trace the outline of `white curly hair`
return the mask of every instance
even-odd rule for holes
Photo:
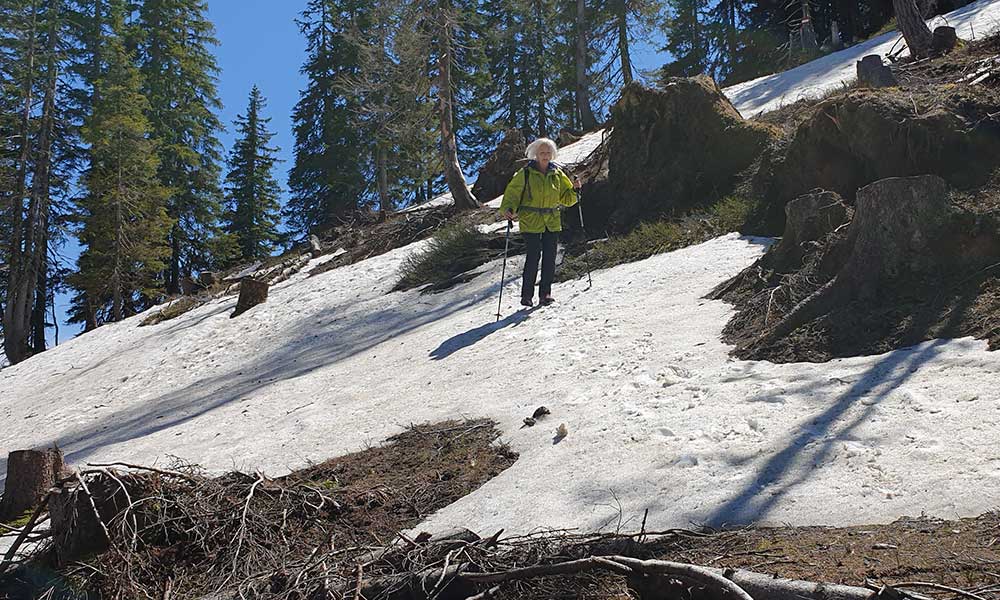
[[[555,160],[558,155],[558,147],[554,141],[548,138],[543,137],[535,140],[526,147],[526,157],[531,160],[537,160],[538,151],[543,147],[549,147],[552,152],[551,160]]]

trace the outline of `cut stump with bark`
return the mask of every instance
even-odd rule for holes
[[[42,450],[22,450],[10,452],[8,456],[6,482],[3,498],[0,502],[0,521],[9,521],[17,518],[38,505],[49,490],[56,482],[64,468],[63,453],[57,448]]]
[[[779,243],[765,255],[764,261],[769,269],[785,272],[799,268],[808,244],[819,241],[849,221],[850,217],[849,209],[839,194],[832,191],[816,190],[790,201],[785,207],[785,230]]]
[[[958,36],[955,28],[950,26],[939,26],[934,29],[932,36],[932,49],[935,54],[944,54],[949,52],[957,46],[958,42]]]
[[[857,77],[858,82],[862,87],[871,88],[880,88],[897,86],[898,82],[891,70],[889,66],[885,65],[880,55],[873,54],[865,56],[856,63]]]
[[[268,283],[264,281],[260,281],[250,277],[241,280],[240,285],[240,290],[236,308],[229,318],[234,318],[242,314],[253,307],[266,302],[268,295]]]
[[[109,550],[111,538],[108,524],[128,506],[122,487],[106,478],[91,481],[85,486],[82,478],[78,477],[67,481],[51,491],[48,504],[52,530],[54,556],[58,565],[64,565]]]
[[[932,175],[883,179],[862,188],[857,193],[856,212],[848,230],[845,245],[849,254],[844,264],[835,277],[801,302],[772,328],[751,344],[751,349],[767,346],[784,337],[800,326],[827,313],[838,305],[872,296],[894,279],[904,274],[925,272],[939,265],[943,257],[934,251],[936,243],[948,224],[951,213],[948,185],[942,178]]]

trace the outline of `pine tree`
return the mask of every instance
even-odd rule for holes
[[[432,129],[427,126],[434,114],[429,78],[413,75],[427,70],[426,58],[421,50],[422,35],[404,24],[411,23],[410,8],[407,2],[385,1],[372,8],[368,29],[355,28],[346,34],[347,40],[354,45],[358,63],[357,74],[339,77],[337,88],[344,96],[351,98],[354,109],[351,118],[361,135],[359,153],[365,158],[364,170],[376,184],[367,186],[363,199],[366,203],[373,188],[380,213],[384,213],[405,201],[406,196],[433,174],[428,168],[436,156]]]
[[[268,145],[275,134],[266,128],[271,119],[261,116],[266,101],[256,85],[251,89],[246,114],[236,117],[235,124],[237,137],[229,157],[229,171],[226,177],[227,206],[226,221],[226,231],[235,237],[241,260],[264,258],[270,255],[281,238],[277,228],[280,206],[280,188],[272,172],[278,160],[274,154],[280,149]]]
[[[709,49],[704,29],[702,10],[704,4],[704,0],[669,0],[669,15],[665,31],[667,43],[663,49],[675,59],[661,68],[661,75],[665,77],[692,76],[707,72]]]
[[[302,69],[308,81],[293,112],[293,125],[295,137],[294,162],[288,178],[290,197],[284,215],[291,228],[299,234],[331,225],[340,217],[359,207],[368,179],[360,147],[361,138],[353,116],[357,112],[356,99],[344,94],[340,84],[345,77],[356,76],[359,71],[359,58],[355,47],[345,35],[352,26],[366,31],[369,27],[365,4],[358,0],[309,0],[297,24],[306,39],[307,57]]]
[[[73,284],[82,294],[95,322],[118,321],[150,305],[162,288],[158,277],[170,256],[170,248],[166,242],[171,223],[166,210],[168,191],[158,181],[158,161],[155,144],[148,136],[152,128],[145,114],[149,107],[141,89],[141,77],[124,45],[124,18],[121,0],[110,2],[109,32],[103,39],[102,54],[106,62],[105,71],[95,83],[93,110],[83,129],[84,140],[90,145],[91,165],[84,179],[86,195],[82,202],[83,226],[79,236],[84,249],[78,261],[78,272],[72,279]]]
[[[216,89],[217,64],[210,47],[217,45],[212,24],[205,18],[206,0],[145,0],[139,11],[138,30],[145,34],[138,41],[140,70],[143,77],[143,91],[149,102],[147,117],[151,124],[159,159],[159,180],[170,192],[168,212],[174,223],[169,234],[171,254],[167,276],[167,292],[178,293],[180,278],[212,264],[211,241],[218,233],[218,225],[221,214],[221,191],[219,185],[221,157],[217,135],[222,127],[215,113],[221,106]]]
[[[3,205],[7,207],[0,221],[4,242],[0,251],[0,262],[8,263],[2,289],[5,350],[11,362],[19,362],[32,354],[44,351],[48,309],[51,305],[53,277],[58,268],[50,251],[61,242],[69,185],[78,155],[76,134],[71,112],[66,107],[68,85],[62,77],[73,59],[70,13],[63,0],[31,0],[7,3],[0,27],[0,83],[4,91],[0,105],[0,129],[5,130],[0,148],[0,179],[6,179]]]

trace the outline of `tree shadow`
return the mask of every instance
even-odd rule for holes
[[[369,310],[348,302],[329,307],[295,323],[291,330],[283,333],[284,342],[257,357],[252,363],[234,366],[224,373],[202,378],[158,396],[103,416],[100,420],[49,438],[48,444],[57,444],[64,450],[68,464],[83,464],[96,450],[151,435],[185,424],[224,406],[257,393],[277,382],[295,379],[362,353],[390,339],[413,331],[454,314],[494,300],[501,282],[489,284],[484,280],[482,284],[471,284],[454,289],[447,297],[441,296],[431,308],[417,302],[395,302],[387,307],[379,307],[385,295],[379,294],[366,301],[376,305]],[[5,459],[0,457],[0,486],[4,485],[7,476]],[[224,306],[210,310],[212,314],[227,310]]]
[[[771,457],[760,469],[757,475],[736,495],[705,518],[704,524],[715,527],[746,524],[764,518],[777,502],[790,491],[807,480],[812,469],[802,466],[807,461],[816,466],[826,461],[839,441],[846,439],[859,425],[868,420],[879,404],[923,366],[935,358],[950,339],[938,338],[918,346],[892,351],[879,360],[828,408],[802,425],[799,433],[790,440],[784,449]],[[941,307],[948,317],[944,330],[952,329],[975,300],[975,294],[964,294],[957,297],[954,305]],[[921,340],[928,335],[935,319],[925,317],[913,320],[902,339]],[[838,428],[845,413],[861,398],[867,398],[866,407],[858,416]],[[814,452],[806,451],[812,441],[823,438],[822,445]],[[785,475],[799,465],[799,475],[786,480]],[[877,390],[874,395],[868,393]]]

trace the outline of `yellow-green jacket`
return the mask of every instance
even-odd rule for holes
[[[506,188],[500,208],[501,215],[505,213],[508,209],[518,214],[521,233],[541,233],[547,230],[555,232],[561,231],[561,223],[560,208],[574,205],[577,201],[577,194],[569,177],[558,167],[551,162],[547,173],[542,173],[531,162],[528,167],[519,169]],[[526,171],[528,188],[525,190],[525,175]]]

